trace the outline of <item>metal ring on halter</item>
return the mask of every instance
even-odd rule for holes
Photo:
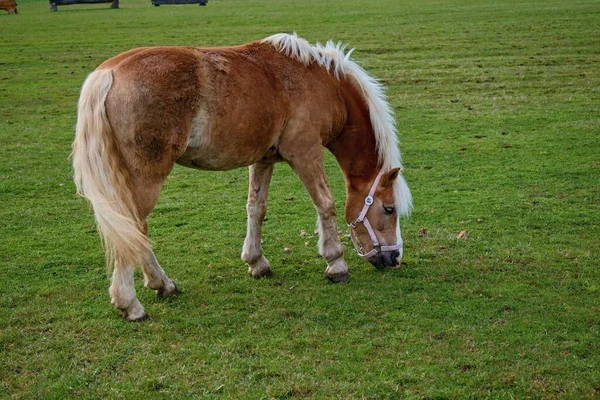
[[[366,215],[370,207],[374,201],[374,195],[380,180],[383,175],[383,170],[381,170],[375,179],[366,198],[365,197],[364,205],[356,220],[348,225],[351,229],[351,238],[357,252],[362,258],[368,258],[380,252],[385,251],[385,252],[399,250],[402,246],[401,242],[394,245],[387,245],[381,246],[372,227],[367,218]],[[363,223],[371,239],[374,248],[367,253],[364,253],[362,247],[359,243],[355,235],[354,230],[358,223]]]

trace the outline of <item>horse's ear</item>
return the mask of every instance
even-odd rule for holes
[[[391,187],[397,178],[401,171],[401,170],[402,169],[397,167],[392,169],[382,176],[380,183],[380,184],[383,188],[387,188]]]

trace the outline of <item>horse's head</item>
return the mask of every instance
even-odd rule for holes
[[[400,233],[399,220],[397,206],[398,202],[395,196],[394,184],[400,172],[400,168],[394,168],[387,172],[381,171],[369,187],[349,187],[348,196],[345,209],[346,219],[350,227],[352,240],[359,255],[367,260],[376,267],[389,266],[398,266],[402,257],[402,241]]]

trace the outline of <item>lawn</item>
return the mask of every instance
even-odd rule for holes
[[[62,6],[53,14],[44,1],[19,0],[19,15],[0,14],[0,281],[5,289],[0,297],[0,397],[19,399],[112,398],[288,399],[491,398],[600,398],[600,84],[599,1],[562,1],[389,0],[373,1],[211,0],[208,6],[151,6],[149,0],[122,0],[118,11],[106,4]],[[330,284],[324,276],[325,261],[316,253],[315,211],[300,182],[286,164],[276,166],[263,235],[265,252],[275,274],[264,281],[250,278],[239,256],[245,233],[246,169],[223,172],[202,172],[175,167],[150,218],[150,234],[159,261],[184,293],[162,301],[142,286],[141,273],[136,274],[138,296],[153,319],[140,323],[125,323],[110,304],[104,258],[89,206],[75,195],[69,159],[79,89],[87,74],[105,59],[131,48],[151,45],[232,46],[282,31],[295,32],[314,43],[334,38],[356,49],[352,57],[385,83],[397,119],[406,177],[416,202],[413,217],[402,221],[405,259],[401,270],[377,270],[360,259],[344,236],[351,277],[347,284]],[[341,217],[344,201],[344,181],[333,157],[327,157],[326,168]],[[340,217],[341,233],[348,233]]]

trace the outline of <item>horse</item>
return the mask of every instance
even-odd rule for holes
[[[164,182],[175,163],[200,170],[220,171],[249,166],[249,185],[247,205],[247,231],[241,255],[252,277],[259,278],[271,275],[270,264],[262,253],[261,236],[271,178],[275,162],[287,162],[305,187],[316,209],[318,230],[318,251],[326,261],[325,275],[334,283],[348,280],[348,270],[336,223],[336,210],[324,171],[324,148],[332,153],[341,167],[346,187],[345,217],[357,253],[376,267],[399,265],[403,251],[399,217],[409,215],[413,199],[403,176],[394,115],[386,97],[383,85],[349,57],[353,52],[340,43],[312,44],[294,34],[274,34],[261,40],[237,46],[201,48],[174,46],[136,48],[104,61],[84,81],[78,103],[76,131],[71,154],[77,192],[91,203],[112,276],[109,292],[112,303],[128,322],[149,318],[137,297],[134,285],[134,268],[141,263],[145,287],[153,289],[159,298],[179,293],[177,286],[164,272],[150,246],[146,219],[155,205]]]

